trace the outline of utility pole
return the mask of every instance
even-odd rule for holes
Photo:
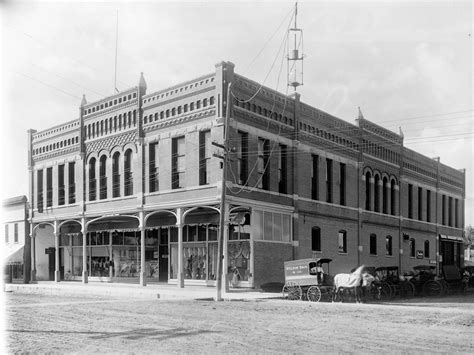
[[[224,254],[223,256],[224,230],[225,219],[226,193],[227,167],[228,153],[228,132],[230,113],[230,92],[232,83],[229,83],[227,88],[226,107],[226,113],[224,119],[224,139],[223,146],[213,141],[212,144],[223,149],[223,156],[213,155],[223,160],[223,165],[222,169],[223,171],[221,191],[220,212],[220,221],[218,243],[218,253],[217,276],[217,285],[216,283],[217,292],[216,301],[222,301],[222,285],[223,263]]]

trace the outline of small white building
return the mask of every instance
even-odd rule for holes
[[[31,264],[30,258],[31,252],[29,235],[30,229],[28,219],[28,204],[27,197],[23,195],[3,200],[2,205],[1,221],[4,234],[4,239],[2,251],[2,263],[5,277],[11,272],[13,279],[27,283],[30,281]]]

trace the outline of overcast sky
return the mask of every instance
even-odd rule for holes
[[[260,82],[272,88],[286,93],[286,75],[284,70],[279,77],[281,53],[278,53],[294,6],[294,1],[194,1],[99,2],[32,2],[2,1],[1,6],[1,79],[2,151],[1,198],[28,194],[27,157],[27,129],[42,130],[77,118],[82,95],[90,102],[113,94],[117,16],[118,9],[117,88],[123,90],[137,85],[141,71],[145,73],[149,93],[215,71],[214,65],[221,60],[234,62],[236,72]],[[467,169],[466,224],[474,224],[473,170],[474,166],[473,63],[473,11],[471,2],[446,1],[442,2],[332,1],[301,1],[298,6],[298,26],[304,30],[304,86],[299,89],[304,102],[353,123],[360,105],[365,118],[397,132],[401,125],[407,146],[429,157],[441,157],[441,162],[457,169]]]

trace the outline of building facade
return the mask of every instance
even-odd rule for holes
[[[456,170],[404,147],[403,137],[365,119],[360,112],[355,126],[304,103],[298,94],[286,96],[235,73],[232,62],[220,62],[212,73],[166,89],[148,93],[143,74],[137,87],[92,103],[83,99],[76,119],[42,131],[29,130],[29,157],[32,272],[34,279],[69,280],[135,280],[143,285],[152,281],[185,284],[215,284],[218,260],[218,242],[223,164],[227,164],[224,218],[224,280],[235,272],[240,287],[258,287],[266,282],[283,281],[283,261],[311,257],[331,257],[331,273],[346,272],[357,265],[380,266],[398,266],[403,273],[420,264],[462,264],[461,248],[464,219],[465,172]],[[222,151],[226,135],[228,152]],[[226,114],[229,118],[226,134]]]
[[[30,234],[28,212],[29,208],[26,196],[16,196],[2,201],[2,226],[4,233],[4,245],[2,249],[4,273],[9,281],[14,281],[28,283],[30,280],[31,262],[30,253],[31,249],[30,244]]]

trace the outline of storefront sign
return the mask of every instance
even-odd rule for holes
[[[424,250],[417,250],[416,253],[416,258],[419,259],[423,259],[424,256],[423,251]]]
[[[54,254],[55,250],[54,248],[45,248],[45,254]]]
[[[436,265],[436,260],[431,260],[430,259],[429,264],[433,264]]]
[[[440,234],[440,238],[444,240],[448,240],[458,242],[463,242],[463,238],[460,236],[452,236]]]

